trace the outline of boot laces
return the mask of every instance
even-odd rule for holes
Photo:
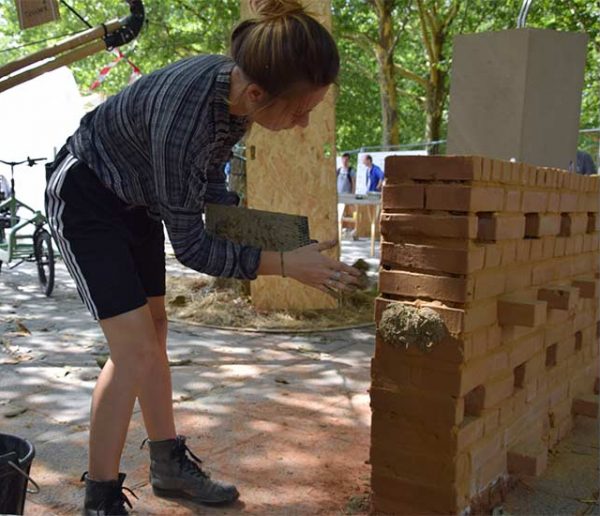
[[[177,436],[175,445],[173,449],[173,456],[178,462],[182,470],[188,472],[193,475],[207,479],[211,476],[201,468],[202,460],[195,455],[188,447],[185,443],[185,437],[181,436]]]
[[[129,488],[121,486],[120,490],[113,496],[107,498],[101,502],[97,509],[97,514],[100,515],[102,510],[107,515],[125,515],[129,514],[125,506],[126,504],[131,510],[132,505],[129,499],[123,491],[126,491],[136,499],[139,497]]]

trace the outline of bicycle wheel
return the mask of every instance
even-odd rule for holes
[[[51,235],[45,230],[41,229],[35,233],[33,237],[34,243],[34,256],[36,261],[39,281],[42,291],[46,296],[50,296],[53,290],[54,284],[54,267],[55,263]]]

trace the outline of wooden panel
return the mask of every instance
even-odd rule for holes
[[[248,207],[265,210],[284,212],[308,216],[311,238],[321,241],[337,238],[337,218],[335,168],[335,105],[333,87],[324,100],[311,114],[309,127],[305,129],[296,128],[288,131],[272,132],[255,125],[246,139],[247,151],[247,193]],[[294,280],[275,277],[262,277],[252,282],[251,293],[254,306],[260,309],[308,309],[335,308],[337,301],[315,289],[304,286]],[[326,26],[331,27],[331,0],[304,0],[305,5]],[[242,0],[242,13],[247,14],[247,0]],[[339,257],[339,249],[334,249],[329,256]]]

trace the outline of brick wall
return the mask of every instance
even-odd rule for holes
[[[503,483],[512,474],[537,475],[545,468],[548,451],[571,430],[574,413],[593,413],[598,371],[598,319],[599,179],[556,170],[475,157],[410,157],[387,158],[381,222],[382,248],[379,297],[376,302],[376,321],[390,301],[429,306],[442,316],[450,335],[426,354],[415,348],[401,349],[388,345],[378,333],[372,368],[372,437],[371,450],[373,505],[374,512],[399,514],[454,513],[477,506],[493,505]]]

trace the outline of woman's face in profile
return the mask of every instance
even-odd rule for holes
[[[272,131],[278,131],[291,129],[295,127],[300,127],[304,128],[308,126],[311,112],[324,98],[330,86],[325,86],[313,90],[290,98],[277,98],[262,108],[257,109],[254,114],[250,115],[250,119],[263,127]]]

